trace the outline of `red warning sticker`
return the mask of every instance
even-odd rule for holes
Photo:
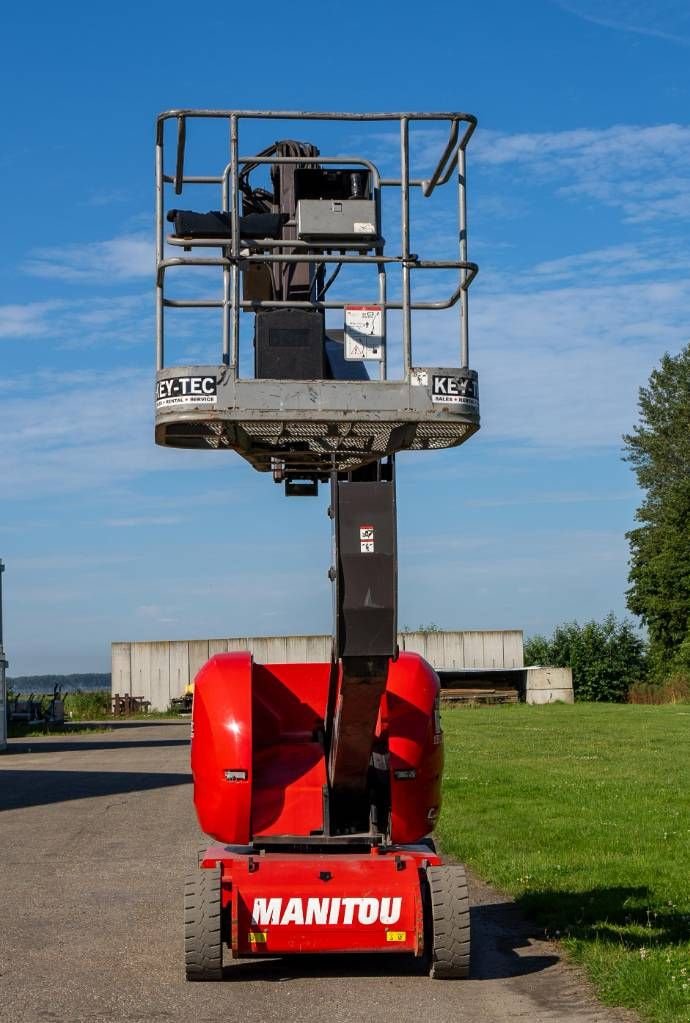
[[[363,525],[359,527],[360,543],[360,549],[361,553],[373,553],[375,550],[375,531],[373,526],[369,525]]]

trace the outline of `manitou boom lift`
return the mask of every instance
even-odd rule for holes
[[[479,427],[477,374],[469,368],[467,292],[478,267],[467,260],[466,148],[477,121],[464,113],[330,113],[176,110],[158,116],[156,141],[157,297],[156,441],[166,446],[236,451],[260,471],[270,471],[289,496],[312,495],[328,482],[333,533],[334,643],[331,663],[255,664],[249,653],[219,654],[195,677],[191,751],[195,805],[202,830],[214,838],[185,884],[185,961],[188,980],[220,979],[224,958],[303,952],[406,952],[427,957],[432,977],[465,977],[469,969],[469,908],[464,868],[443,865],[429,836],[440,811],[443,755],[438,676],[420,656],[398,653],[395,454],[403,450],[432,450],[463,444]],[[286,139],[246,156],[239,137],[253,139],[272,122],[297,122],[300,134],[318,126],[330,143],[337,128],[380,149],[393,143],[399,170],[386,178],[368,156],[323,155],[313,143]],[[166,357],[175,343],[170,310],[219,311],[221,355],[202,365],[170,365]],[[458,259],[426,259],[411,250],[412,223],[450,182],[457,216]],[[412,314],[459,308],[456,365],[418,365],[412,358]],[[213,126],[222,129],[221,156],[209,174],[188,174],[187,142]],[[410,156],[416,128],[427,149],[441,127],[440,155],[428,178],[412,177]],[[421,276],[445,279],[454,277],[449,297],[420,299],[410,283]],[[217,297],[190,297],[189,277],[218,275]],[[203,194],[213,194],[210,212],[190,210],[182,196]],[[174,127],[174,164],[168,166],[163,145]],[[397,195],[398,218],[391,218],[389,198]],[[336,291],[367,298],[336,299]]]

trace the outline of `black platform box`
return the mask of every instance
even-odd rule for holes
[[[317,311],[292,309],[257,311],[255,327],[255,375],[257,379],[319,380],[329,378],[326,363],[323,315]]]

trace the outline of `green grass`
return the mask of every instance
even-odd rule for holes
[[[572,958],[584,965],[604,1002],[636,1008],[645,1018],[660,1023],[690,1020],[690,706],[635,706],[582,704],[538,707],[516,706],[449,709],[443,713],[446,758],[443,811],[438,832],[444,851],[474,868],[484,879],[514,896],[527,915],[563,944]]]

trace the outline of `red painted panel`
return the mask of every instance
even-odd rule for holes
[[[251,872],[247,858],[238,858],[224,863],[224,876],[231,880],[232,912],[237,951],[240,955],[312,952],[380,951],[421,953],[423,949],[423,911],[418,860],[402,852],[396,861],[394,855],[349,854],[335,855],[308,855],[270,854],[253,858]]]
[[[254,778],[252,820],[253,836],[276,835],[308,835],[323,830],[323,787],[326,783],[326,771],[323,747],[316,742],[284,743],[269,747],[258,748],[254,755]]]
[[[251,657],[248,653],[217,654],[197,674],[195,681],[192,724],[191,763],[194,782],[194,800],[201,830],[221,841],[245,844],[250,841],[252,768],[252,712],[251,689],[252,668]],[[225,771],[246,771],[246,780],[227,781]]]
[[[432,667],[418,655],[404,652],[390,668],[381,723],[382,732],[387,732],[390,756],[391,802],[391,840],[396,843],[414,843],[432,830],[441,806],[441,785],[443,765],[442,735],[438,713],[439,679]],[[395,771],[415,771],[415,777],[403,779],[395,777]]]

